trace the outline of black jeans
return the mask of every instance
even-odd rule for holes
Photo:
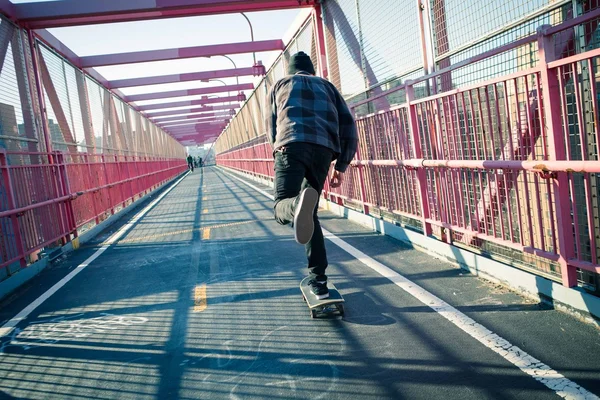
[[[330,164],[334,157],[333,151],[325,147],[308,143],[291,143],[275,151],[275,196],[274,215],[277,222],[283,225],[288,224],[293,221],[296,206],[300,192],[309,186],[315,189],[320,195],[329,171]],[[317,214],[318,208],[316,206],[313,219],[315,227],[312,238],[305,246],[310,273],[317,276],[324,275],[328,265],[323,235]]]

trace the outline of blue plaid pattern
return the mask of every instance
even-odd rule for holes
[[[273,86],[267,100],[266,114],[265,118],[268,138],[273,148],[277,149],[293,142],[300,142],[316,144],[329,148],[335,153],[337,159],[335,169],[341,172],[345,171],[355,155],[357,147],[357,134],[356,125],[351,113],[345,101],[334,85],[325,79],[302,72],[298,74],[284,77]]]

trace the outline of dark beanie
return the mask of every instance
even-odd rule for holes
[[[288,72],[291,76],[301,71],[307,72],[315,76],[315,71],[314,66],[310,58],[305,52],[299,52],[293,55],[292,55],[289,61]]]

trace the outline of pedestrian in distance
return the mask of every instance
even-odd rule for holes
[[[188,167],[192,173],[194,170],[194,161],[192,156],[190,155],[188,155],[187,159]]]
[[[310,279],[309,286],[312,293],[319,299],[329,298],[326,271],[328,264],[323,234],[318,218],[318,201],[328,175],[332,161],[336,161],[330,180],[330,187],[335,188],[342,184],[344,174],[356,152],[357,144],[356,124],[345,101],[334,85],[325,79],[315,76],[314,66],[309,56],[303,52],[298,52],[290,58],[287,76],[275,83],[267,100],[266,117],[267,136],[273,149],[275,164],[275,192],[274,215],[276,221],[283,225],[292,223],[296,241],[305,245]]]

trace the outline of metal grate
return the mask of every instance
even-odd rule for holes
[[[330,80],[339,87],[338,88],[344,96],[349,96],[354,95],[365,90],[367,86],[362,66],[362,58],[363,56],[361,52],[359,22],[356,6],[356,0],[335,0],[324,3],[325,21],[327,25],[327,29],[335,45],[328,43],[329,54],[335,53],[336,64],[330,65]],[[333,58],[329,60],[333,63]]]
[[[22,48],[21,31],[10,22],[0,18],[0,54],[4,55],[0,73],[0,147],[9,151],[25,150],[34,151],[39,150],[37,135],[33,123],[31,107],[31,101],[29,97],[29,85],[26,66]]]
[[[140,155],[138,142],[144,142],[144,154],[169,157],[184,157],[185,149],[166,133],[140,115],[141,119],[146,121],[146,129],[139,129],[140,138],[136,140],[135,132],[137,113],[99,84],[89,77],[84,77],[82,73],[61,57],[41,43],[40,46],[41,63],[47,68],[48,78],[42,78],[48,118],[48,125],[52,141],[53,149],[71,153],[95,153],[122,155]],[[89,111],[89,120],[86,125],[85,116]]]
[[[520,28],[521,35],[533,34],[539,24],[529,24],[529,20],[535,20],[538,14],[545,14],[550,10],[566,4],[572,4],[571,0],[550,1],[546,0],[496,0],[482,1],[446,0],[432,0],[432,21],[434,33],[434,43],[435,55],[440,58],[447,54],[463,47],[471,47],[470,44],[494,34],[510,31],[512,26],[523,24],[524,28]],[[562,22],[560,19],[547,22],[554,24]],[[515,39],[507,37],[505,43]]]

